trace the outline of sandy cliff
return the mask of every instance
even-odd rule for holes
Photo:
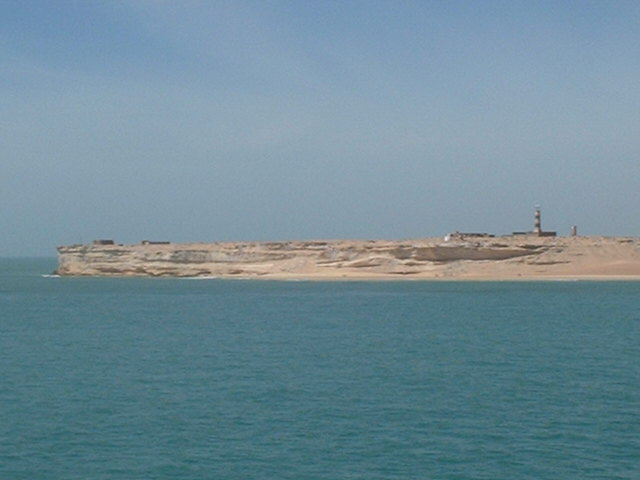
[[[57,273],[61,275],[110,276],[241,277],[319,279],[388,279],[403,278],[426,279],[457,279],[580,278],[640,278],[640,239],[613,237],[564,237],[508,236],[503,237],[445,241],[439,238],[393,241],[304,241],[251,243],[247,242],[196,244],[78,245],[58,247],[59,265]]]

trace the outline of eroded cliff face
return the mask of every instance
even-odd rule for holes
[[[61,275],[88,276],[256,277],[275,278],[479,278],[483,277],[516,278],[524,276],[583,275],[640,275],[640,245],[637,239],[589,237],[542,238],[532,237],[504,237],[445,242],[441,239],[427,239],[400,241],[306,241],[247,243],[99,245],[79,245],[58,247],[59,265],[57,273]]]
[[[533,237],[505,237],[445,242],[441,239],[428,239],[397,241],[333,241],[187,244],[87,245],[62,246],[58,248],[59,264],[57,273],[61,275],[211,277],[318,278],[369,277],[392,278],[401,276],[422,278],[503,276],[510,277],[544,275],[571,275],[580,272],[597,275],[605,271],[607,266],[619,266],[624,274],[640,274],[640,258],[637,239],[593,238],[541,238]]]

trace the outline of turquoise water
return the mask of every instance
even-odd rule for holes
[[[608,282],[490,283],[371,282],[331,283],[152,279],[42,278],[56,266],[52,260],[0,260],[0,479],[580,479],[639,479],[640,471],[640,283]]]

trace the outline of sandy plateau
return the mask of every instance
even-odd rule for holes
[[[332,280],[337,279],[458,279],[481,280],[555,279],[640,279],[640,237],[543,237],[527,236],[481,237],[445,241],[441,238],[388,241],[381,240],[361,241],[356,240],[206,243],[180,244],[78,245],[58,247],[59,264],[57,274],[67,276],[154,276]]]

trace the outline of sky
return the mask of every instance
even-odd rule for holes
[[[567,235],[574,224],[582,235],[640,235],[640,1],[569,1],[289,0],[219,1],[165,0],[0,0],[0,256],[55,256],[55,246],[108,238],[131,244],[145,239],[191,242],[323,239],[398,239],[440,236],[456,230],[500,234],[532,229],[535,205],[542,207],[543,228]]]

